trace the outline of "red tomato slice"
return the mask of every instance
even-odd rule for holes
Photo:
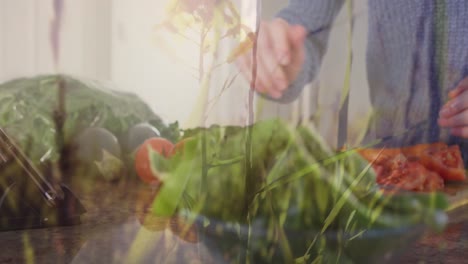
[[[422,166],[414,162],[401,161],[395,161],[392,169],[390,175],[380,180],[379,184],[394,186],[406,190],[419,191],[423,185],[425,178]]]
[[[160,184],[161,182],[159,175],[151,170],[151,166],[149,154],[150,149],[156,151],[168,159],[172,155],[174,146],[169,140],[159,137],[155,137],[146,140],[138,149],[135,156],[135,167],[137,174],[140,178],[143,181],[150,184]]]
[[[423,186],[423,190],[426,191],[430,192],[433,191],[441,190],[445,187],[444,180],[438,173],[427,170],[426,177],[426,179]]]
[[[392,170],[389,166],[394,161],[396,157],[402,154],[403,155],[410,160],[416,161],[423,165],[429,173],[430,171],[435,172],[438,176],[447,181],[462,181],[466,179],[466,175],[464,165],[458,145],[449,146],[441,141],[436,143],[426,144],[422,144],[401,148],[392,148],[382,149],[374,148],[362,149],[358,151],[363,157],[370,162],[373,162],[373,166],[377,174],[378,178],[384,178],[390,174]],[[437,177],[430,175],[431,180],[425,183],[426,187],[422,187],[425,189],[432,189],[441,185]]]
[[[417,159],[408,159],[403,155],[398,155],[393,160],[388,163],[386,167],[377,178],[377,183],[386,186],[391,186],[410,191],[420,191],[429,192],[442,189],[444,185],[443,179],[436,173],[428,170],[422,165],[421,165]]]
[[[460,150],[458,145],[453,145],[451,146],[444,146],[446,147],[435,146],[427,149],[422,153],[421,158],[421,163],[429,169],[434,171],[438,173],[442,178],[448,181],[463,181],[466,179],[466,175],[464,166]]]

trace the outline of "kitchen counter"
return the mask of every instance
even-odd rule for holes
[[[181,229],[181,224],[171,220],[153,219],[154,224],[142,226],[140,221],[144,207],[151,196],[152,191],[147,187],[135,182],[124,182],[117,184],[100,182],[92,191],[74,191],[88,211],[83,215],[81,224],[72,226],[0,232],[0,264],[9,263],[217,263],[220,257],[206,249],[201,243],[195,243],[189,231],[186,235],[176,235],[171,230]],[[450,213],[450,224],[442,234],[427,233],[420,238],[418,242],[409,247],[395,263],[463,263],[468,257],[468,207],[462,206]]]

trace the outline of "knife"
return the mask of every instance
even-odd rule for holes
[[[1,127],[0,130],[0,159],[2,163],[6,163],[13,159],[33,181],[40,191],[49,206],[56,206],[56,200],[59,198],[63,198],[63,193],[59,190],[55,189],[45,178],[41,173],[7,134]]]
[[[1,127],[0,130],[0,167],[5,167],[7,170],[11,164],[19,167],[21,171],[16,171],[5,180],[0,186],[0,232],[4,231],[44,227],[76,225],[81,223],[81,215],[86,213],[86,209],[79,200],[68,187],[61,183],[48,181],[33,163],[15,143]],[[37,187],[32,190],[28,186]],[[31,185],[28,183],[32,181]]]

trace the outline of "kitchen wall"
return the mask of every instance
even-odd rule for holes
[[[172,46],[179,60],[161,48],[155,37],[154,26],[163,19],[163,1],[147,0],[91,0],[69,1],[65,0],[64,18],[61,39],[60,61],[58,71],[100,80],[111,80],[117,88],[134,92],[140,95],[152,108],[169,121],[179,120],[184,123],[192,112],[200,88],[191,68],[198,60],[196,48],[188,43],[177,43]],[[55,72],[49,42],[49,27],[52,16],[52,0],[0,0],[0,82],[16,77]],[[314,121],[330,143],[335,143],[337,124],[337,107],[344,81],[347,53],[347,15],[343,10],[337,19],[330,37],[330,44],[319,76],[304,92],[301,98],[288,106],[264,101],[262,111],[257,113],[259,118],[267,118],[277,116],[295,120],[321,113]],[[358,140],[369,111],[368,92],[364,65],[367,17],[365,0],[355,0],[356,23],[353,38],[354,64],[351,77],[350,128],[349,138],[351,143]],[[236,73],[235,66],[225,64],[213,77],[210,98],[217,98],[210,107],[209,123],[234,124],[246,124],[247,112],[248,84],[239,77],[231,88],[221,93],[222,84],[226,78]],[[282,7],[287,4],[288,0],[263,0],[263,18],[268,19]],[[255,18],[254,1],[246,1],[238,0],[237,3],[244,17],[244,22],[253,25]],[[221,54],[226,55],[232,45],[224,45]]]
[[[53,13],[52,4],[54,0],[0,0],[0,82],[21,76],[28,76],[38,74],[55,72],[49,41],[49,28]],[[91,0],[69,1],[65,0],[64,17],[62,28],[59,70],[61,72],[101,79],[110,79],[110,67],[111,63],[110,40],[111,9],[109,8],[112,0]]]
[[[64,0],[65,4],[60,41],[60,53],[59,68],[54,70],[49,38],[49,27],[53,15],[52,0],[0,0],[0,82],[20,77],[46,73],[60,72],[100,80],[109,80],[116,84],[115,88],[134,92],[141,96],[156,112],[169,122],[180,120],[182,124],[187,120],[194,107],[195,100],[200,91],[198,81],[193,76],[194,62],[198,61],[197,48],[189,43],[179,43],[173,47],[182,61],[175,61],[173,54],[168,54],[166,50],[162,50],[155,39],[154,26],[163,20],[163,7],[167,1],[143,0],[86,0],[74,1]],[[210,109],[209,123],[245,123],[245,98],[247,91],[244,86],[242,90],[230,92],[235,88],[223,95]],[[233,73],[234,66],[226,66],[215,74],[212,86],[217,88],[210,92],[215,96],[225,77]],[[243,12],[251,13],[250,22],[254,16],[246,4]],[[240,0],[234,2],[240,7]],[[226,46],[224,54],[230,49]]]
[[[179,120],[183,126],[194,126],[190,122],[201,90],[198,78],[199,47],[192,42],[198,40],[200,36],[191,36],[189,40],[177,38],[177,35],[172,34],[168,35],[163,31],[156,31],[154,27],[165,19],[161,3],[153,0],[136,0],[132,1],[117,1],[113,3],[112,54],[112,79],[121,86],[136,92],[146,98],[155,110],[169,120]],[[207,107],[209,111],[207,126],[214,123],[221,124],[245,124],[247,113],[245,106],[247,99],[247,86],[238,78],[229,89],[221,92],[224,81],[238,71],[233,65],[224,64],[213,73],[210,88],[210,103]],[[224,42],[219,52],[220,58],[226,58],[230,49],[234,48],[234,42]],[[249,8],[245,8],[245,17],[253,15]],[[241,8],[241,0],[233,1],[240,10]],[[208,52],[203,60],[210,61],[211,56]],[[222,63],[221,59],[214,63]],[[204,63],[206,69],[209,63]]]

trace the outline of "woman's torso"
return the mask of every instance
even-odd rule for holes
[[[393,141],[391,145],[404,145],[442,140],[448,142],[461,141],[450,137],[446,131],[439,128],[436,123],[440,108],[447,99],[447,93],[464,77],[468,75],[468,0],[452,0],[448,1],[438,0],[369,0],[369,23],[367,57],[367,69],[371,101],[374,108],[375,116],[366,141],[393,135],[409,130],[408,137],[401,137]],[[421,129],[410,129],[424,121],[429,122]]]

